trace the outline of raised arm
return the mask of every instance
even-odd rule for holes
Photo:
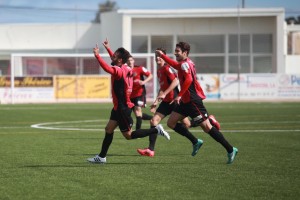
[[[102,44],[103,44],[103,45],[106,49],[110,56],[111,57],[112,57],[114,53],[113,52],[110,48],[109,42],[107,38],[106,39]]]
[[[95,48],[93,48],[94,57],[95,56],[98,61],[100,65],[103,69],[105,71],[110,74],[115,74],[115,71],[113,67],[109,66],[99,54],[99,48],[97,43]]]
[[[159,56],[169,64],[169,65],[178,70],[180,68],[181,64],[178,62],[174,60],[173,60],[162,52],[161,50],[156,50],[156,54]]]

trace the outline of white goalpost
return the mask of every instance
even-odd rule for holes
[[[2,84],[0,88],[1,103],[7,104],[24,103],[34,103],[73,102],[94,102],[111,101],[110,82],[110,75],[105,72],[99,65],[93,54],[34,54],[11,54],[11,64],[10,77],[3,77]],[[154,75],[152,80],[147,85],[147,98],[152,100],[157,95],[157,85],[156,66],[154,54],[131,54],[135,59],[135,64],[145,66]],[[100,54],[109,64],[111,59],[108,54]]]

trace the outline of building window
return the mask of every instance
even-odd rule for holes
[[[190,52],[193,53],[203,53],[201,54],[208,53],[224,53],[225,51],[225,39],[224,35],[181,35],[177,37],[177,42],[179,42],[181,41],[189,43],[191,47]]]
[[[176,43],[183,41],[189,43],[191,48],[189,56],[194,62],[198,73],[272,73],[276,73],[276,69],[273,69],[273,34],[243,34],[239,37],[236,33],[227,35],[197,35],[151,36],[149,37],[150,41],[147,40],[148,36],[132,36],[132,53],[153,53],[157,47],[162,47],[167,50],[168,56],[173,54]],[[148,43],[151,44],[150,48],[151,52],[147,52],[148,47]],[[241,48],[237,47],[239,43]],[[237,41],[240,39],[240,43]],[[239,69],[239,64],[241,68]]]
[[[238,35],[229,35],[228,42],[228,73],[238,73],[238,69],[239,63],[241,67],[240,73],[273,73],[272,68],[272,55],[273,49],[272,51],[273,46],[272,41],[272,34],[257,34],[249,35],[243,34],[245,35],[240,35],[240,52],[238,52]],[[240,64],[238,61],[238,56],[240,56]],[[252,62],[251,60],[252,57]]]
[[[197,56],[194,57],[190,56],[190,58],[195,64],[196,69],[197,73],[202,73],[200,74],[207,73],[224,73],[224,63],[225,57],[223,56],[207,56],[203,57]]]
[[[11,74],[8,74],[10,67],[10,61],[8,60],[0,60],[0,76],[6,76]]]
[[[240,56],[240,67],[241,65],[240,73],[250,73],[250,56]],[[229,68],[228,73],[238,73],[239,71],[239,67],[238,56],[229,56]]]
[[[253,73],[276,73],[276,71],[273,71],[272,66],[272,51],[273,53],[272,47],[273,49],[272,42],[272,34],[254,34],[253,37]]]
[[[272,53],[272,35],[270,34],[254,34],[253,37],[253,52],[256,53]]]
[[[171,36],[151,36],[151,52],[149,53],[154,53],[157,48],[164,48],[167,52],[168,53],[173,53],[174,49],[173,44],[173,37]]]
[[[240,50],[239,52],[238,46],[239,42],[238,41],[238,35],[229,35],[229,53],[239,53],[237,52],[246,53],[250,53],[250,35],[240,35]]]
[[[132,53],[147,53],[148,49],[148,40],[147,36],[132,36]]]
[[[300,31],[292,31],[288,33],[288,39],[287,43],[288,42],[287,46],[288,50],[287,48],[288,55],[300,55]]]
[[[253,73],[275,73],[272,70],[272,60],[271,56],[254,56],[253,61]]]

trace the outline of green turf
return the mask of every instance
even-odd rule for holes
[[[240,103],[206,102],[206,106],[210,113],[215,115],[220,122],[223,133],[228,140],[239,149],[239,154],[232,165],[226,165],[227,158],[225,150],[211,138],[197,128],[191,129],[195,135],[204,140],[204,144],[196,156],[191,157],[192,147],[188,140],[170,130],[171,142],[159,136],[156,147],[156,154],[154,158],[142,157],[137,154],[136,148],[146,147],[148,143],[148,138],[127,141],[117,130],[107,157],[107,164],[103,165],[91,164],[86,161],[87,157],[92,157],[99,152],[104,134],[103,130],[110,113],[111,104],[56,104],[0,105],[0,199],[24,200],[51,199],[190,199],[298,199],[300,192],[300,102],[268,103],[254,103],[244,102]],[[59,129],[57,130],[31,128],[31,124],[54,123],[43,125]],[[148,121],[143,121],[143,127],[148,127]],[[68,128],[86,130],[59,130]],[[166,121],[162,121],[164,126],[168,130],[166,126]]]

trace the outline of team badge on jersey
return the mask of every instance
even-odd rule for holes
[[[142,67],[143,72],[145,72],[145,73],[149,71],[144,67]]]
[[[189,66],[187,62],[183,62],[185,63],[182,63],[181,68],[183,71],[188,72],[189,70]]]

